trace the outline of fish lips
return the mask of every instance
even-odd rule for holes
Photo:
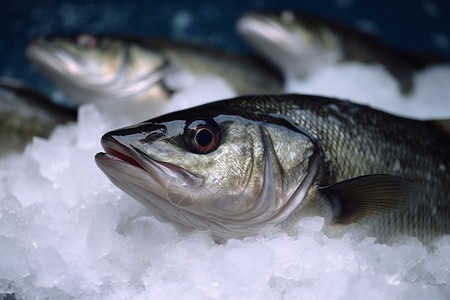
[[[256,44],[259,47],[272,45],[278,47],[288,53],[297,48],[289,34],[284,28],[269,18],[262,15],[248,13],[242,16],[237,23],[237,29],[240,34],[251,42]]]
[[[58,48],[54,46],[43,37],[38,37],[32,41],[29,45],[26,50],[26,56],[38,66],[44,70],[49,71],[55,72],[67,76],[67,72],[76,73],[79,69],[78,62],[73,58],[69,55],[64,54],[64,52],[59,50]]]
[[[102,143],[105,153],[97,153],[95,157],[97,166],[103,171],[114,184],[128,193],[134,186],[138,186],[148,191],[149,193],[164,199],[176,207],[185,209],[194,206],[197,200],[192,190],[202,186],[203,179],[177,166],[167,163],[154,160],[140,150],[130,145],[125,145],[110,135],[106,134],[102,139]],[[144,199],[151,202],[154,199]]]

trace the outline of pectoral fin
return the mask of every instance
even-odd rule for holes
[[[426,201],[427,194],[423,187],[406,179],[401,177],[381,174],[373,174],[354,178],[328,186],[319,187],[319,191],[330,201],[333,211],[333,221],[340,223],[350,223],[357,222],[364,218],[378,216],[395,210],[418,205]]]

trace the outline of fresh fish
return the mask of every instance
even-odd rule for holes
[[[136,125],[106,133],[101,140],[105,153],[96,154],[96,163],[114,184],[149,208],[157,215],[188,229],[210,230],[217,239],[238,238],[258,233],[265,225],[276,225],[288,229],[300,218],[314,215],[323,216],[329,229],[334,230],[340,224],[359,223],[368,225],[369,232],[384,242],[399,234],[410,234],[426,242],[438,235],[450,233],[450,159],[449,122],[423,121],[402,118],[350,102],[316,96],[288,94],[278,95],[245,96],[216,102],[162,116]]]
[[[34,136],[38,136],[46,138],[57,125],[76,120],[76,111],[69,110],[58,106],[45,96],[22,83],[18,81],[6,78],[0,78],[0,154],[4,154],[13,151],[21,151],[25,146]]]
[[[239,94],[280,92],[283,88],[282,78],[278,71],[257,59],[221,51],[210,48],[185,44],[145,37],[134,37],[82,34],[74,36],[39,37],[32,41],[26,51],[27,55],[46,76],[58,87],[63,90],[70,99],[79,104],[105,102],[110,103],[114,100],[127,100],[131,99],[154,102],[156,107],[165,105],[171,93],[184,87],[186,80],[179,80],[180,74],[187,74],[193,76],[211,74],[223,77],[235,90]]]
[[[255,13],[249,13],[242,16],[237,23],[237,29],[241,36],[257,51],[265,58],[271,62],[288,76],[292,76],[299,79],[303,79],[322,67],[345,61],[356,61],[370,64],[375,63],[383,65],[399,82],[401,93],[409,93],[413,87],[413,73],[432,63],[442,62],[437,58],[415,55],[408,55],[387,47],[373,35],[355,30],[344,25],[319,17],[286,10],[281,12]]]

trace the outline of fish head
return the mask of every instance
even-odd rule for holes
[[[305,197],[317,173],[317,147],[310,137],[284,118],[265,119],[257,112],[247,113],[249,106],[240,106],[240,101],[226,100],[166,115],[129,127],[107,133],[101,138],[105,153],[96,154],[96,163],[113,183],[165,219],[189,229],[211,230],[214,236],[221,239],[232,237],[243,237],[257,233],[263,225],[280,223],[298,207]]]
[[[40,37],[34,39],[27,48],[26,53],[28,57],[55,85],[63,90],[71,99],[80,104],[87,102],[128,98],[141,92],[154,85],[161,80],[166,58],[157,51],[148,51],[133,41],[119,37],[109,36],[99,36],[86,33],[74,36],[62,36]]]
[[[309,75],[314,71],[324,65],[334,63],[342,57],[340,41],[329,28],[320,22],[315,22],[313,17],[300,15],[289,10],[278,12],[247,13],[240,17],[237,24],[237,30],[242,37],[257,51],[288,75],[293,75],[297,77],[303,78]]]

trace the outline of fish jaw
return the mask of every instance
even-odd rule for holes
[[[258,47],[262,47],[272,45],[276,45],[287,52],[291,51],[294,47],[292,40],[288,32],[284,28],[268,17],[256,14],[249,13],[244,15],[238,20],[237,27],[238,32],[251,43]]]
[[[195,204],[198,197],[189,187],[201,187],[203,180],[182,169],[166,163],[160,163],[147,158],[143,158],[139,152],[132,150],[106,134],[102,139],[102,144],[106,152],[96,153],[95,160],[97,165],[105,174],[113,184],[138,201],[158,217],[172,223],[185,230],[197,230],[212,231],[214,236],[219,240],[235,237],[238,233],[242,234],[242,229],[234,233],[230,229],[223,225],[190,211]],[[243,236],[249,235],[248,231]]]
[[[41,69],[46,73],[55,73],[64,77],[70,74],[79,74],[81,70],[79,63],[73,56],[67,55],[53,46],[42,37],[38,37],[33,40],[28,46],[26,50],[26,56]]]
[[[156,216],[175,225],[180,229],[190,231],[195,230],[210,231],[213,237],[218,241],[224,241],[230,238],[242,238],[259,233],[262,227],[268,224],[259,224],[252,226],[245,224],[236,224],[221,220],[209,214],[203,215],[201,211],[193,209],[196,203],[196,195],[187,190],[181,192],[181,188],[188,186],[193,180],[187,180],[185,171],[167,164],[160,164],[149,160],[145,163],[135,156],[127,148],[102,140],[106,152],[96,153],[95,160],[97,165],[114,185],[139,202]],[[193,181],[201,186],[201,180],[197,178]],[[165,175],[169,175],[171,179],[167,180]],[[208,195],[211,199],[215,195]],[[171,189],[173,186],[176,190]]]
[[[135,166],[111,154],[105,153],[98,153],[95,157],[97,166],[104,172],[111,182],[122,190],[127,194],[135,199],[157,216],[162,218],[163,220],[171,222],[184,229],[191,230],[195,229],[208,230],[208,226],[203,219],[181,208],[166,200],[163,195],[167,194],[167,190],[162,187],[160,183],[155,180],[154,177],[141,167]]]
[[[106,173],[112,173],[111,170],[120,172],[120,170],[125,169],[129,170],[134,169],[139,169],[126,174],[142,175],[146,178],[145,183],[150,189],[152,194],[155,194],[165,199],[177,207],[186,208],[195,205],[198,195],[196,195],[195,190],[201,188],[203,183],[203,179],[177,166],[168,163],[156,161],[144,154],[138,149],[132,146],[130,147],[124,144],[119,137],[113,137],[110,135],[105,135],[102,139],[102,144],[105,150],[104,158],[100,158],[100,160],[96,160],[100,168]],[[127,179],[133,181],[136,177],[131,177]],[[109,159],[109,163],[103,163]],[[145,175],[141,172],[144,171]]]

